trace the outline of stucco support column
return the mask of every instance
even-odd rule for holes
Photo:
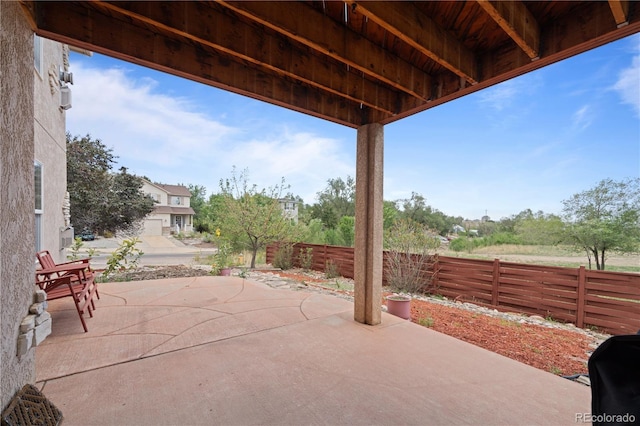
[[[18,1],[0,1],[0,220],[0,334],[1,338],[0,369],[0,409],[4,409],[23,384],[35,382],[35,365],[34,348],[21,357],[17,356],[18,337],[22,320],[29,314],[29,306],[33,303],[35,242],[34,235],[34,75],[33,35]]]
[[[354,319],[358,322],[371,325],[375,325],[381,323],[381,304],[383,260],[382,256],[383,244],[383,153],[384,137],[383,126],[379,124],[370,124],[358,128],[357,135],[356,193],[355,246],[354,268],[355,278],[355,296]]]

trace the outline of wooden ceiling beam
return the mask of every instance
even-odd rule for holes
[[[414,5],[403,2],[385,1],[367,1],[345,0],[355,8],[355,13],[360,13],[420,52],[462,78],[471,84],[476,84],[478,80],[478,74],[476,60],[473,53],[462,45],[455,37],[440,27],[430,18],[418,10]]]
[[[161,31],[182,37],[251,63],[269,72],[295,79],[303,83],[345,98],[353,102],[377,109],[391,116],[408,107],[416,106],[416,99],[408,95],[391,90],[387,87],[376,84],[352,71],[348,71],[343,67],[333,61],[323,61],[304,46],[295,46],[279,34],[273,35],[259,28],[247,24],[202,3],[190,2],[170,2],[159,8],[156,3],[144,2],[95,2],[94,5],[154,27]]]
[[[249,19],[278,32],[344,64],[348,67],[353,67],[369,76],[415,97],[424,102],[430,98],[430,89],[429,76],[418,68],[395,56],[341,24],[311,7],[300,2],[234,1],[218,0],[218,3]]]
[[[598,47],[618,39],[640,32],[640,13],[633,13],[629,15],[629,24],[617,29],[611,15],[610,8],[606,2],[585,2],[589,7],[584,7],[577,13],[572,13],[555,20],[542,31],[540,59],[536,61],[531,61],[521,48],[514,44],[504,45],[479,57],[482,71],[482,79],[479,84],[462,88],[458,90],[444,90],[441,96],[422,106],[389,119],[385,119],[381,124],[388,124],[417,113],[426,110],[505,81]],[[441,85],[445,88],[450,87],[455,87],[455,81],[444,80]]]
[[[629,5],[629,1],[625,0],[608,0],[609,5],[614,18],[618,28],[628,24]]]
[[[252,69],[250,64],[219,53],[210,48],[199,46],[186,40],[167,36],[151,28],[136,25],[128,20],[117,19],[86,4],[66,2],[39,2],[34,5],[32,17],[37,26],[36,34],[58,41],[127,61],[267,102],[355,128],[368,123],[380,121],[390,116],[383,113],[320,90],[291,81],[280,76]],[[106,28],[110,31],[93,30]]]
[[[538,23],[531,13],[523,3],[519,1],[500,1],[478,0],[476,1],[483,9],[516,43],[529,57],[532,61],[539,59],[540,41],[540,29]]]

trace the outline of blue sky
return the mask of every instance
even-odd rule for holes
[[[422,194],[431,206],[449,215],[475,219],[487,214],[495,221],[527,209],[560,214],[563,200],[592,187],[603,178],[621,179],[640,176],[640,35],[635,35],[385,126],[384,200],[406,199],[413,191]],[[262,188],[278,184],[283,176],[293,192],[310,205],[331,178],[355,176],[356,130],[101,55],[86,56],[71,53],[73,108],[67,112],[67,131],[78,136],[88,134],[100,140],[118,156],[116,169],[125,165],[131,173],[148,176],[152,181],[170,184],[195,184],[205,186],[209,194],[218,192],[218,180],[229,177],[233,167],[249,170],[250,181]]]

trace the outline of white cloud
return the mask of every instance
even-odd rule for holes
[[[631,106],[640,118],[640,55],[638,55],[633,57],[631,65],[620,72],[617,80],[613,87],[614,90],[617,91],[623,103]]]
[[[219,179],[229,177],[233,165],[240,170],[249,169],[249,180],[261,188],[279,184],[282,177],[291,185],[291,193],[302,196],[306,203],[314,202],[315,194],[326,186],[327,179],[340,176],[354,175],[355,155],[344,151],[342,141],[302,131],[292,130],[285,124],[269,124],[268,116],[261,120],[244,120],[237,125],[220,122],[209,117],[195,101],[162,93],[158,83],[148,77],[136,79],[123,68],[96,69],[75,62],[72,66],[76,83],[73,87],[73,108],[67,113],[67,129],[73,135],[84,135],[88,133],[94,138],[99,139],[118,156],[118,165],[127,166],[131,173],[146,176],[155,181],[171,184],[179,183],[204,185],[210,194],[217,192]]]
[[[89,133],[95,138],[99,138],[109,147],[113,147],[115,153],[124,159],[133,158],[150,162],[160,165],[183,164],[198,157],[203,150],[219,143],[224,138],[236,132],[236,130],[210,119],[193,108],[187,100],[164,95],[156,92],[157,83],[149,78],[145,78],[138,81],[128,78],[126,70],[114,68],[103,70],[85,67],[80,64],[72,64],[76,83],[73,88],[73,107],[67,115],[67,128],[72,134]]]
[[[249,168],[250,182],[257,183],[259,187],[271,186],[279,183],[281,178],[285,178],[287,184],[291,186],[291,192],[302,197],[306,203],[313,203],[317,192],[325,188],[329,178],[355,176],[355,156],[345,152],[340,141],[306,132],[293,132],[283,129],[272,137],[263,139],[255,138],[248,141],[235,144],[231,151],[227,153],[227,175],[233,165],[240,169]]]
[[[484,104],[497,111],[501,111],[509,107],[517,96],[519,91],[518,92],[517,82],[510,80],[493,87],[480,92],[480,103]]]
[[[529,103],[530,96],[535,93],[542,83],[540,75],[528,74],[504,82],[489,88],[483,90],[478,93],[480,103],[487,106],[492,109],[499,112],[508,110],[521,100],[525,99]]]
[[[592,108],[588,105],[584,105],[576,111],[572,116],[572,128],[579,130],[584,130],[592,124],[593,118],[593,113]]]

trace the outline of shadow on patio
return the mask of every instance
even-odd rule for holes
[[[575,424],[576,413],[590,413],[590,389],[583,386],[384,313],[381,326],[366,326],[353,321],[353,303],[333,296],[275,289],[260,283],[233,277],[202,277],[165,280],[101,284],[95,317],[88,320],[89,333],[84,333],[70,300],[54,300],[48,306],[53,318],[53,333],[36,350],[38,388],[64,413],[64,424],[151,424],[155,425],[224,424]]]

